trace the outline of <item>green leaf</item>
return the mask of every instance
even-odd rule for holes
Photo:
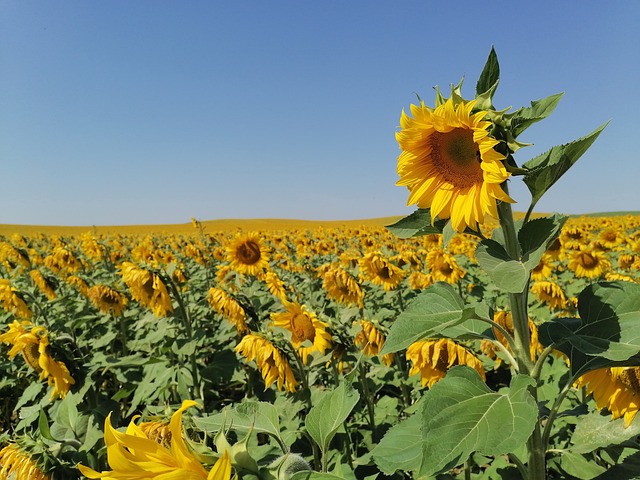
[[[489,100],[490,100],[499,80],[500,70],[497,55],[494,48],[492,47],[486,62],[481,73],[476,85],[476,95],[479,96],[488,92],[492,91]]]
[[[531,101],[531,106],[522,108],[504,116],[510,121],[511,131],[514,137],[516,137],[533,124],[546,118],[553,112],[564,94],[558,93],[539,100]]]
[[[580,316],[580,323],[574,319],[555,319],[540,326],[545,342],[558,342],[558,348],[570,358],[572,373],[577,374],[627,361],[640,353],[640,284],[621,282],[604,282],[587,286],[578,297],[578,309]]]
[[[431,214],[429,209],[419,209],[394,224],[385,227],[401,239],[405,239],[420,236],[431,234],[441,234],[448,220],[437,220],[432,224]]]
[[[469,328],[453,328],[475,316],[475,308],[465,308],[464,301],[450,284],[442,283],[436,283],[417,295],[407,307],[397,318],[391,326],[389,334],[380,353],[382,355],[395,352],[404,349],[416,341],[446,333],[447,337],[454,338],[476,331],[481,332],[487,329],[481,325],[475,325]],[[479,333],[475,338],[483,338],[483,334]]]
[[[483,239],[476,247],[475,255],[479,265],[485,270],[498,288],[510,293],[519,293],[523,292],[529,280],[529,271],[525,265],[521,262],[510,258],[504,247],[494,240],[488,239]]]
[[[523,166],[531,171],[524,176],[524,181],[532,195],[532,205],[536,204],[542,196],[586,151],[593,143],[606,126],[608,121],[589,134],[579,139],[567,144],[552,147],[550,150],[526,162]]]
[[[607,471],[596,477],[596,480],[636,480],[640,479],[640,451],[631,455],[626,456],[622,462],[608,469]]]
[[[383,438],[374,448],[370,453],[379,469],[387,475],[391,475],[397,471],[401,470],[406,472],[419,470],[422,460],[422,415],[419,413],[411,416],[390,428]]]
[[[52,436],[50,430],[48,420],[46,414],[42,408],[40,410],[38,422],[38,426],[41,436],[46,439],[52,441],[57,441]]]
[[[325,393],[316,404],[310,410],[306,418],[305,424],[307,431],[312,438],[320,447],[324,455],[328,451],[330,443],[338,429],[341,427],[359,400],[360,396],[357,390],[355,390],[351,382],[343,382],[337,388],[330,392]]]
[[[502,389],[499,393],[489,389],[475,370],[468,367],[459,366],[450,369],[445,378],[434,385],[425,395],[423,414],[423,459],[420,470],[420,475],[430,475],[447,470],[466,461],[473,452],[479,452],[485,455],[502,455],[511,453],[526,443],[538,419],[538,409],[535,401],[528,391],[528,387],[533,386],[533,381],[530,377],[519,375],[513,377],[509,388]]]
[[[317,472],[307,471],[302,471],[296,473],[290,477],[287,477],[291,480],[345,480],[344,477],[333,475],[335,474]]]
[[[589,480],[595,478],[606,471],[604,467],[594,462],[587,459],[583,456],[579,454],[571,452],[563,452],[560,462],[560,465],[563,470],[574,478]]]
[[[603,415],[599,412],[593,412],[585,416],[579,417],[575,430],[571,437],[571,445],[570,450],[575,453],[588,453],[600,448],[606,447],[610,445],[619,445],[640,435],[640,421],[634,421],[626,429],[622,418],[612,420],[610,414]]]
[[[530,273],[538,264],[544,253],[548,247],[559,235],[568,218],[567,216],[555,214],[550,217],[539,218],[529,221],[522,227],[518,233],[518,239],[521,246],[522,254],[522,260]]]

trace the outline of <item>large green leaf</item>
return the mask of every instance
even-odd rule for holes
[[[431,234],[441,234],[448,220],[437,220],[432,224],[430,209],[418,209],[415,212],[393,224],[385,227],[401,239],[405,239],[420,236]]]
[[[477,245],[475,255],[478,263],[488,274],[497,287],[506,292],[511,293],[520,293],[525,290],[529,277],[529,271],[525,265],[521,262],[511,258],[502,245],[495,241],[490,239],[484,239]]]
[[[524,177],[524,181],[532,195],[532,205],[535,205],[546,191],[580,158],[593,143],[608,123],[605,123],[589,134],[579,139],[567,144],[552,147],[550,150],[526,162],[523,166],[530,170]]]
[[[485,336],[481,333],[487,328],[478,321],[471,325],[459,326],[464,322],[472,322],[476,316],[475,309],[471,307],[466,308],[463,300],[451,285],[444,283],[436,283],[415,297],[407,307],[397,318],[392,325],[380,355],[398,351],[407,347],[416,341],[445,334],[451,338],[466,336],[480,338]]]
[[[325,393],[317,403],[310,410],[306,418],[305,423],[307,431],[312,438],[320,447],[324,455],[328,451],[330,443],[337,431],[343,424],[359,400],[360,396],[357,390],[355,390],[351,382],[343,381],[337,388],[330,392]]]
[[[578,299],[579,322],[575,319],[556,319],[540,326],[545,343],[554,342],[558,344],[558,349],[564,352],[570,359],[572,372],[582,374],[588,371],[626,361],[640,354],[640,284],[620,281],[593,284],[584,289]]]
[[[610,414],[603,414],[599,412],[593,412],[579,418],[576,424],[575,430],[571,437],[571,445],[570,450],[575,453],[588,453],[600,448],[606,447],[610,445],[618,445],[623,443],[640,435],[640,421],[633,421],[630,426],[625,428],[624,419],[620,418],[612,421]]]
[[[522,259],[528,271],[532,271],[538,264],[544,253],[548,247],[559,235],[568,218],[564,215],[555,214],[550,217],[537,218],[528,222],[522,226],[518,233],[518,239],[521,246],[522,254]]]
[[[505,118],[509,119],[510,126],[514,137],[516,137],[533,124],[546,118],[553,112],[563,95],[563,93],[558,93],[542,99],[531,101],[531,106],[521,108],[514,112],[505,115]]]
[[[421,430],[422,422],[422,415],[418,412],[390,428],[383,438],[370,453],[379,469],[387,475],[391,475],[399,470],[407,472],[419,470],[422,460],[422,434]]]
[[[535,401],[528,391],[528,387],[533,386],[533,381],[530,377],[519,375],[513,377],[509,388],[496,392],[489,389],[475,370],[468,367],[459,366],[451,369],[445,378],[434,385],[425,395],[423,414],[423,458],[420,470],[420,475],[430,475],[447,470],[466,461],[473,452],[479,452],[486,455],[502,455],[511,453],[525,444],[531,433],[538,418],[538,409]]]

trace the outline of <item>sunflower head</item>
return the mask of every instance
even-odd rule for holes
[[[261,276],[268,267],[267,249],[263,244],[257,233],[249,233],[251,234],[237,236],[227,248],[227,259],[230,263],[231,267],[241,274],[256,276]]]
[[[408,205],[417,204],[419,208],[430,208],[432,219],[451,219],[453,228],[460,233],[468,227],[476,231],[484,223],[486,216],[498,217],[497,201],[514,202],[500,186],[511,176],[504,166],[505,156],[493,149],[500,143],[488,134],[492,123],[485,119],[487,111],[474,111],[476,101],[453,100],[453,96],[432,110],[423,103],[410,106],[411,116],[403,111],[400,121],[401,130],[396,133],[396,138],[402,151],[398,159],[397,171],[400,178],[395,184],[409,188]]]

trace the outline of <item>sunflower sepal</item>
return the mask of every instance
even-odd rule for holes
[[[499,83],[500,71],[499,63],[497,55],[493,46],[492,47],[486,62],[476,84],[476,97],[488,98],[488,108],[490,108],[493,95]]]
[[[530,102],[530,107],[523,107],[511,113],[504,115],[504,125],[512,134],[515,139],[530,126],[548,117],[555,109],[564,94],[565,93],[561,92],[541,99],[535,100]]]

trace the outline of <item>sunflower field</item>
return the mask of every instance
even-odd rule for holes
[[[523,145],[515,139],[528,125],[549,115],[559,98],[549,97],[507,116],[491,106],[499,69],[492,49],[472,102],[464,100],[457,85],[447,100],[438,92],[435,108],[414,105],[401,119],[398,185],[406,187],[417,212],[386,227],[373,225],[217,231],[194,219],[188,233],[136,235],[90,231],[74,235],[8,234],[0,237],[0,479],[230,479],[263,480],[444,479],[639,478],[640,463],[640,309],[640,215],[583,216],[535,215],[532,210],[542,194],[579,158],[602,129],[518,167],[511,155]],[[528,212],[514,216],[505,181],[521,175],[533,195]]]

